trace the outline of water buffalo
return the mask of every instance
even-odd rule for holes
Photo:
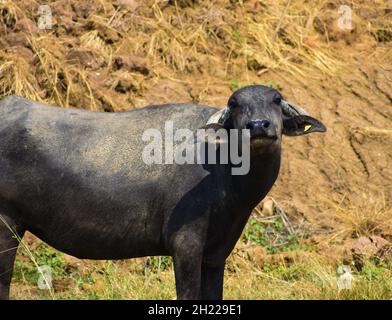
[[[277,90],[263,86],[248,86],[234,92],[223,110],[207,106],[188,104],[156,105],[119,113],[108,113],[53,107],[13,96],[4,98],[0,104],[0,298],[7,299],[18,240],[27,230],[58,250],[83,259],[122,259],[147,256],[168,255],[173,257],[177,295],[178,299],[221,299],[225,262],[240,236],[253,208],[266,196],[277,178],[280,166],[282,133],[292,136],[327,130],[321,122],[307,115],[302,109],[286,102]],[[146,145],[141,136],[147,128],[155,128],[162,132],[166,121],[173,121],[174,127],[194,130],[205,127],[215,130],[241,129],[250,133],[250,168],[246,175],[232,175],[231,164],[145,164],[141,156]]]

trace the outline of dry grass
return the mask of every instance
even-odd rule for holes
[[[213,78],[225,81],[240,77],[246,80],[248,72],[255,72],[260,74],[270,71],[284,70],[294,76],[309,75],[308,69],[318,70],[315,74],[333,75],[342,64],[333,49],[320,42],[316,45],[308,42],[317,35],[311,23],[323,7],[323,1],[312,2],[303,6],[303,1],[292,1],[286,12],[282,17],[286,1],[263,2],[255,9],[246,4],[231,4],[222,1],[206,3],[202,6],[193,6],[182,8],[159,1],[149,1],[145,5],[137,1],[135,7],[115,6],[108,1],[90,1],[92,10],[85,17],[78,11],[72,12],[77,18],[73,24],[66,18],[67,12],[53,14],[54,24],[53,30],[40,30],[35,27],[25,30],[29,48],[34,58],[29,67],[23,57],[16,58],[7,47],[1,48],[0,96],[15,94],[65,107],[72,106],[103,110],[102,95],[103,91],[114,105],[125,102],[132,106],[135,101],[135,92],[126,92],[126,99],[120,99],[112,84],[122,75],[112,73],[113,57],[118,54],[133,54],[145,57],[149,62],[151,74],[143,78],[128,74],[141,88],[146,81],[150,87],[159,79],[181,79],[188,82],[187,74],[203,74],[204,78]],[[33,11],[27,10],[23,1],[4,1],[0,7],[0,21],[7,30],[12,30],[22,18],[32,19]],[[103,64],[95,71],[85,65],[76,65],[65,58],[70,50],[91,50],[103,59]],[[97,81],[94,72],[105,76],[107,81]],[[71,28],[72,32],[63,31]]]
[[[313,252],[293,252],[294,260],[289,263],[269,260],[269,256],[265,256],[265,261],[261,264],[247,258],[249,248],[241,243],[228,261],[225,277],[224,299],[231,299],[380,299],[390,299],[392,295],[392,284],[390,280],[392,270],[388,267],[367,262],[361,272],[353,271],[354,279],[351,290],[339,290],[337,283],[339,275],[337,271],[339,264],[328,261],[323,255]],[[36,283],[37,276],[33,277],[34,271],[32,266],[17,264],[10,295],[14,299],[154,299],[175,299],[175,287],[172,263],[160,268],[146,266],[145,260],[139,259],[119,262],[107,261],[89,261],[73,264],[72,269],[62,254],[49,248],[39,247],[35,251],[40,257],[45,256],[50,259],[44,263],[50,263],[54,256],[59,257],[61,263],[56,262],[53,270],[69,270],[64,274],[54,274],[53,281],[54,287],[53,296],[47,291],[38,289]],[[42,255],[41,250],[49,250],[50,254]],[[41,264],[45,261],[38,259]]]
[[[0,13],[1,21],[5,26],[6,27],[10,27],[14,26],[17,21],[19,17],[24,17],[24,13],[22,9],[13,1],[7,0],[0,2]]]
[[[335,203],[327,199],[326,201],[329,203],[332,209],[328,214],[335,218],[336,222],[331,240],[353,238],[357,238],[362,236],[381,235],[391,230],[392,222],[392,208],[386,203],[386,198],[382,195],[378,198],[371,197],[367,194],[362,194],[362,201],[358,201],[358,203],[352,203],[345,195],[339,203]]]
[[[36,100],[40,100],[40,91],[38,83],[35,77],[31,74],[26,72],[30,67],[24,59],[20,57],[3,52],[0,52],[0,87],[3,95],[5,96],[14,94]]]

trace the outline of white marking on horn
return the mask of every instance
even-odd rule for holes
[[[227,108],[225,108],[213,114],[208,120],[206,124],[210,124],[217,123],[215,124],[221,123],[220,121],[223,117],[227,110]]]

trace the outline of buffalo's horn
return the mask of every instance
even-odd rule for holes
[[[222,124],[226,121],[229,116],[229,114],[230,112],[228,108],[225,108],[213,114],[208,120],[206,124],[208,125],[209,124],[215,123]]]
[[[281,103],[282,110],[284,115],[291,117],[301,115],[308,115],[308,113],[306,111],[299,107],[284,100],[282,100]]]

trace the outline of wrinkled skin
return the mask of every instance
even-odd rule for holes
[[[213,165],[206,168],[202,165],[147,165],[142,160],[141,153],[146,144],[141,137],[146,128],[156,128],[163,131],[165,121],[172,120],[175,128],[187,128],[194,130],[201,128],[218,109],[194,104],[176,104],[148,107],[121,113],[102,113],[76,109],[65,109],[44,105],[17,97],[6,97],[0,103],[0,298],[7,299],[14,260],[18,242],[8,227],[21,236],[28,230],[56,249],[79,258],[98,259],[121,259],[157,255],[171,255],[174,261],[177,297],[181,299],[221,299],[225,261],[237,242],[253,208],[265,197],[277,178],[280,164],[281,138],[285,118],[279,105],[280,92],[260,85],[239,89],[228,102],[229,117],[217,127],[245,129],[249,121],[267,118],[270,123],[268,130],[260,129],[257,122],[251,142],[251,164],[249,174],[233,177],[229,165]],[[314,119],[319,127],[313,131],[325,131],[324,126]],[[299,120],[289,129],[299,130]]]

